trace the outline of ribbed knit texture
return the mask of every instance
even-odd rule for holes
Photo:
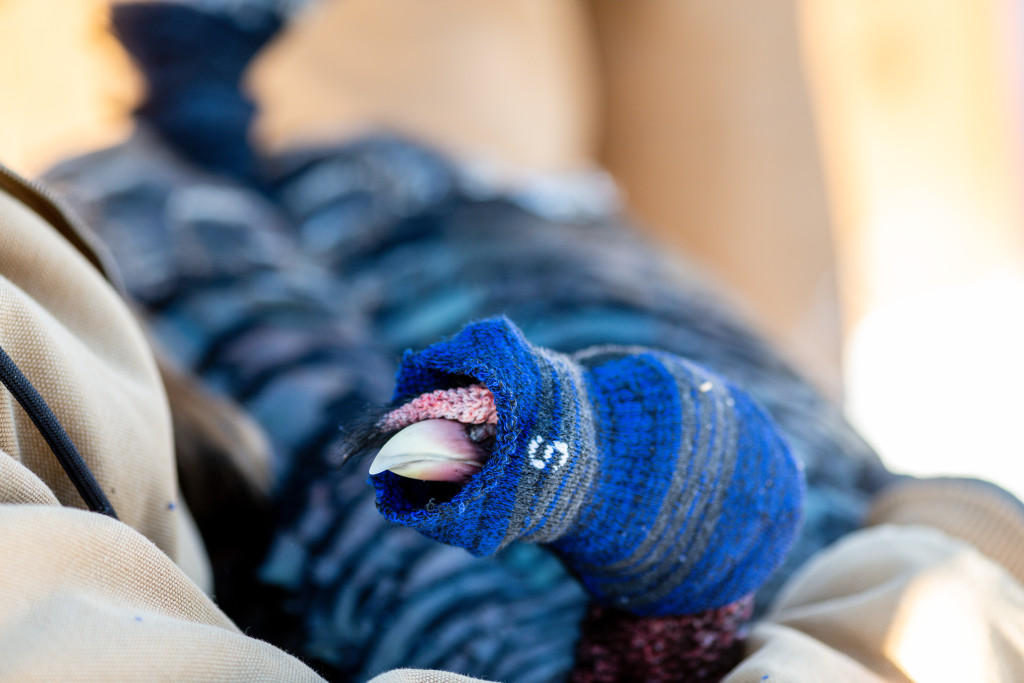
[[[549,544],[597,600],[640,615],[690,614],[729,604],[755,590],[781,562],[800,528],[803,476],[772,421],[748,396],[707,370],[671,354],[635,348],[603,347],[568,356],[530,345],[511,321],[500,318],[470,325],[452,339],[404,357],[395,398],[410,399],[440,388],[457,376],[472,376],[492,391],[498,415],[497,443],[491,460],[452,500],[420,507],[408,498],[401,478],[387,471],[373,477],[378,505],[387,518],[478,555],[490,555],[518,539]]]
[[[1019,581],[1024,583],[1024,504],[1009,492],[992,483],[976,479],[956,478],[913,479],[908,478],[887,487],[877,498],[867,519],[868,524],[926,525],[940,530],[949,535],[967,542],[1003,566]]]

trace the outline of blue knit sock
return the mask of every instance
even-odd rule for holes
[[[404,357],[395,396],[400,402],[471,377],[492,391],[498,415],[497,438],[491,459],[452,499],[419,506],[406,494],[401,477],[387,471],[372,477],[379,509],[389,519],[477,555],[489,555],[517,539],[548,544],[599,602],[642,615],[689,614],[729,604],[754,591],[779,565],[799,530],[803,492],[803,474],[769,417],[746,394],[704,368],[669,354],[641,348],[599,347],[568,356],[532,346],[507,319],[493,319],[468,326],[451,339]]]

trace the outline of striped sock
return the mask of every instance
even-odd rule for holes
[[[452,498],[424,505],[407,495],[402,477],[388,471],[373,476],[379,510],[389,519],[478,555],[490,555],[516,539],[548,544],[600,603],[642,615],[690,614],[730,604],[754,591],[781,562],[800,527],[803,475],[769,417],[746,394],[700,366],[663,352],[639,348],[599,347],[568,356],[532,346],[507,319],[493,319],[468,326],[453,338],[404,357],[395,396],[400,403],[472,380],[491,391],[498,418],[496,443],[489,461]]]

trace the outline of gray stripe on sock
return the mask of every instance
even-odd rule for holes
[[[665,365],[677,382],[683,414],[683,433],[677,472],[687,474],[675,477],[659,514],[659,524],[650,530],[643,544],[627,559],[602,568],[592,568],[593,575],[609,577],[603,582],[608,595],[617,596],[616,605],[634,607],[655,602],[671,592],[686,578],[703,555],[721,512],[721,508],[735,464],[736,426],[731,406],[727,405],[728,392],[720,381],[667,359]],[[706,495],[700,495],[705,487],[699,485],[702,473],[711,473],[715,477]],[[695,502],[694,513],[702,518],[702,523],[696,525],[687,513]],[[702,393],[698,387],[706,381],[712,381],[712,389]],[[634,576],[634,580],[622,581],[623,574]],[[695,422],[697,412],[703,417],[699,426]],[[708,416],[713,416],[714,423],[709,423]]]
[[[585,379],[581,367],[562,356],[550,356],[549,360],[556,371],[561,397],[562,417],[559,425],[552,425],[552,434],[568,446],[568,456],[564,465],[549,475],[542,493],[537,499],[538,517],[546,517],[544,526],[524,537],[537,543],[545,543],[559,538],[575,523],[585,502],[590,496],[593,483],[597,473],[596,440],[594,421]],[[553,467],[558,456],[554,455],[548,466]]]
[[[589,371],[605,363],[617,360],[630,355],[640,355],[655,352],[648,347],[634,346],[606,345],[582,350],[571,356],[585,371]],[[594,516],[601,513],[601,505],[594,506],[584,506],[575,526],[582,529],[591,528],[599,522]],[[603,417],[604,423],[594,423],[595,440],[602,431],[602,427],[607,427],[609,421],[608,417]],[[592,421],[597,419],[597,404],[591,404],[590,414]],[[600,571],[598,565],[582,564],[577,566]],[[610,433],[605,429],[604,439],[610,438]],[[600,463],[595,466],[596,471],[600,469]],[[657,452],[650,457],[657,457]]]
[[[684,382],[680,382],[677,377],[676,381],[680,404],[680,449],[675,453],[676,463],[674,470],[676,474],[666,492],[657,515],[655,526],[650,529],[643,540],[629,556],[613,563],[601,566],[587,565],[582,571],[596,577],[604,576],[621,578],[624,571],[632,574],[645,571],[649,566],[657,562],[666,545],[674,543],[680,527],[685,524],[685,515],[675,513],[677,508],[688,509],[700,491],[696,485],[700,473],[705,466],[707,443],[694,443],[694,437],[705,432],[697,430],[695,419],[695,407],[689,390]],[[672,454],[653,453],[653,457],[671,457]]]
[[[700,513],[707,505],[700,483],[701,475],[715,464],[710,432],[706,424],[698,424],[696,415],[708,416],[710,407],[704,395],[693,391],[694,379],[684,369],[672,367],[672,362],[668,368],[676,382],[681,408],[681,440],[675,477],[659,513],[659,524],[630,558],[605,568],[601,573],[622,580],[623,574],[638,577],[631,582],[610,581],[609,590],[628,596],[630,600],[640,598],[638,591],[651,584],[652,572],[670,556],[678,572],[687,572],[696,558],[687,555],[681,566],[679,558],[683,550],[689,546],[700,530],[700,525],[691,524],[687,514],[691,507]]]
[[[520,438],[527,438],[525,448],[535,436],[543,438],[536,455],[542,454],[545,447],[559,441],[565,442],[569,449],[567,461],[563,467],[554,469],[558,456],[554,455],[545,468],[539,469],[525,461],[518,484],[514,507],[504,543],[521,538],[535,542],[544,542],[561,536],[575,520],[596,474],[596,459],[593,454],[594,428],[582,374],[578,366],[561,355],[537,349],[542,378],[541,396],[533,430]],[[530,533],[524,533],[544,517],[548,517],[544,526]],[[561,416],[556,426],[553,408],[558,405]],[[581,449],[587,443],[591,447]]]
[[[715,440],[709,460],[713,463],[718,477],[711,490],[711,494],[703,504],[704,516],[702,525],[692,524],[698,532],[685,543],[680,542],[678,546],[662,556],[663,566],[641,578],[651,589],[629,599],[629,604],[634,607],[649,605],[660,601],[688,578],[694,566],[705,554],[721,515],[723,506],[735,469],[738,452],[738,426],[731,404],[731,395],[724,386],[702,395],[715,411]],[[686,561],[677,565],[676,560],[680,553],[685,555]]]
[[[522,537],[534,542],[546,542],[562,536],[575,521],[590,490],[597,468],[596,458],[594,454],[595,430],[584,379],[580,367],[563,356],[540,350],[539,354],[550,367],[552,387],[557,386],[561,416],[556,426],[552,410],[545,410],[543,426],[536,434],[546,439],[541,448],[560,440],[568,446],[568,456],[565,465],[555,469],[559,456],[556,452],[543,470],[535,470],[541,480],[540,488],[533,491],[533,525],[541,518],[546,518],[544,525]],[[521,487],[517,494],[524,493]]]
[[[516,496],[503,544],[519,539],[533,518],[534,497],[541,486],[543,472],[523,462],[520,470],[521,474],[517,483]],[[551,400],[554,380],[550,367],[540,359],[539,371],[541,376],[540,396],[537,401],[538,409],[534,416],[534,429],[529,432],[524,430],[515,437],[521,441],[525,439],[521,452],[525,458],[530,439],[536,434],[536,430],[546,430],[551,421]]]
[[[736,465],[737,451],[736,439],[738,431],[736,421],[733,417],[730,405],[724,404],[729,395],[716,395],[716,410],[725,411],[729,417],[718,424],[723,433],[716,439],[715,459],[719,477],[713,489],[713,493],[706,505],[705,519],[699,526],[699,531],[685,551],[687,561],[684,567],[673,567],[674,554],[665,555],[666,563],[664,567],[645,578],[654,588],[630,601],[634,606],[649,605],[661,600],[687,579],[695,564],[705,554],[714,534],[715,529],[722,514],[722,509]],[[665,581],[657,581],[658,576],[665,573]]]

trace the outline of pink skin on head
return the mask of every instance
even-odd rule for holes
[[[438,390],[423,394],[384,416],[378,426],[387,431],[396,431],[420,421],[430,419],[444,419],[469,424],[497,424],[497,415],[492,392],[481,384],[475,384],[467,387]]]

